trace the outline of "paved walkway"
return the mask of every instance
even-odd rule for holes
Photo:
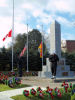
[[[36,89],[38,87],[36,86],[31,86],[33,87],[29,87],[18,89],[12,90],[0,92],[0,100],[14,100],[10,98],[10,97],[18,95],[23,93],[23,90],[26,90],[24,89],[29,90],[32,88]],[[46,88],[41,88],[44,89]]]
[[[51,78],[47,78],[33,77],[22,77],[22,83],[25,84],[31,85],[34,86],[47,87],[48,86],[52,88],[59,87],[60,88],[63,81],[68,81],[68,83],[71,82],[74,84],[75,84],[75,78],[58,78],[55,80],[49,79]],[[74,80],[74,81],[73,82],[73,80]],[[54,81],[55,81],[55,82],[54,83]]]

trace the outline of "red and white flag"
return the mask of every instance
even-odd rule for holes
[[[27,48],[26,45],[25,46],[22,51],[21,50],[20,57],[22,57],[23,56],[25,51],[26,51]]]
[[[12,35],[12,29],[7,33],[9,34],[6,34],[6,35],[3,39],[4,42],[7,37],[11,37]]]

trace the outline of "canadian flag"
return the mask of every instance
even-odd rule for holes
[[[6,34],[6,35],[3,39],[4,42],[7,37],[11,37],[12,35],[12,29],[7,33],[9,34]]]

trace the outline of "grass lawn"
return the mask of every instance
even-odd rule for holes
[[[40,98],[36,96],[32,96],[26,97],[23,95],[19,95],[11,97],[12,99],[17,100],[52,100],[51,98],[52,97],[44,96],[44,98]],[[62,98],[54,97],[54,99],[53,100],[72,100],[71,98],[67,98],[63,96]],[[74,100],[75,100],[75,99],[74,98]]]
[[[13,89],[8,86],[3,84],[0,84],[0,92],[3,91],[10,90]]]
[[[32,96],[26,97],[23,95],[20,95],[16,96],[10,97],[15,100],[51,100],[51,99],[47,97],[43,98],[43,99],[36,96]],[[54,100],[55,100],[55,99],[54,98]],[[57,99],[56,98],[56,100],[57,100]]]
[[[17,85],[16,84],[14,88],[9,87],[9,86],[4,84],[0,84],[0,92],[3,91],[15,89],[27,87],[31,86],[29,85],[23,84]]]

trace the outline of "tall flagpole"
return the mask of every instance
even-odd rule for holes
[[[12,73],[13,71],[13,43],[14,39],[13,41],[14,37],[13,38],[14,34],[14,0],[13,1],[13,14],[12,18],[13,16],[12,21]]]
[[[43,66],[43,24],[42,26],[42,68]]]
[[[28,23],[27,26],[27,72],[29,72],[28,67]]]

